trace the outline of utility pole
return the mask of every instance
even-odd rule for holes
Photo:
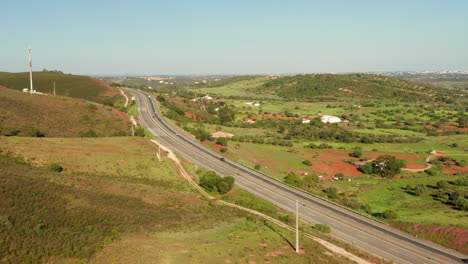
[[[33,88],[32,73],[32,60],[31,55],[32,49],[33,48],[29,47],[29,60],[30,76],[30,93],[33,93]]]
[[[296,253],[299,253],[299,209],[298,209],[299,207],[298,200],[296,200]]]
[[[132,136],[134,136],[134,126],[133,122],[131,126],[132,130]]]
[[[54,96],[56,95],[55,82],[54,80],[53,84],[53,88]]]

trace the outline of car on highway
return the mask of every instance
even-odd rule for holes
[[[225,161],[225,158],[223,157],[218,158],[222,161]]]

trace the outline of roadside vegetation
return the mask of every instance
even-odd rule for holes
[[[324,247],[313,241],[304,239],[302,246],[305,254],[296,255],[292,246],[293,234],[270,225],[240,211],[216,204],[203,198],[189,185],[183,181],[172,162],[164,157],[160,163],[156,157],[157,147],[146,139],[138,137],[92,138],[48,138],[0,137],[1,152],[0,157],[2,196],[0,203],[0,255],[6,263],[50,262],[57,263],[107,263],[115,261],[149,263],[166,260],[210,263],[224,261],[293,261],[306,264],[312,259],[317,263],[323,263],[325,259],[338,263],[351,263],[343,257],[329,255]],[[273,211],[278,211],[271,204],[264,202]],[[142,247],[145,253],[141,254]]]

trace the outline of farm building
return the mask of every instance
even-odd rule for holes
[[[310,124],[311,120],[311,118],[303,118],[302,121],[303,124],[308,124],[306,123]]]
[[[221,132],[222,131],[217,131],[219,132],[212,133],[212,137],[215,138],[223,137],[227,138],[231,138],[234,137],[234,134]]]
[[[341,119],[339,117],[327,115],[323,115],[321,118],[321,121],[324,123],[337,123],[341,122]]]

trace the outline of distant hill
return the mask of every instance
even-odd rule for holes
[[[56,88],[56,94],[61,95],[84,99],[109,105],[113,104],[118,96],[119,91],[103,82],[87,76],[73,75],[60,72],[42,71],[44,72],[33,72],[33,86],[36,91],[53,94],[53,83],[55,80]],[[0,86],[4,86],[12,89],[19,90],[30,87],[29,72],[17,73],[0,72]]]
[[[430,85],[417,83],[386,76],[370,74],[310,74],[308,75],[301,75],[282,77],[268,82],[259,87],[249,89],[249,91],[261,94],[273,94],[288,99],[296,99],[294,98],[309,99],[315,97],[346,97],[350,96],[357,97],[390,98],[400,99],[404,101],[434,101],[430,98],[436,91]]]
[[[130,133],[130,125],[125,114],[115,109],[95,103],[79,99],[61,96],[30,94],[6,88],[0,88],[0,135],[9,135],[32,136],[32,130],[37,129],[47,137],[66,137],[93,136],[92,132],[87,134],[91,128],[98,136],[109,136],[126,135]]]

